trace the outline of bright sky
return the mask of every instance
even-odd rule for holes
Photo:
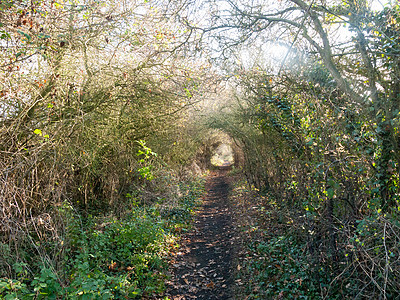
[[[277,69],[276,72],[280,67],[281,63],[285,58],[288,50],[288,46],[282,45],[276,43],[267,43],[262,46],[263,51],[266,55],[265,56],[273,69]],[[378,11],[383,10],[384,7],[396,0],[370,0],[371,10]],[[345,31],[339,35],[345,36],[349,33],[346,28],[343,28],[339,31]]]
[[[378,11],[383,9],[384,6],[392,2],[391,0],[374,0],[372,1],[371,2],[371,9],[374,10]]]
[[[268,37],[267,35],[266,40],[255,41],[253,45],[255,47],[243,47],[237,54],[238,61],[246,69],[256,66],[255,64],[261,67],[266,67],[266,65],[273,69],[273,72],[277,72],[280,70],[282,62],[285,58],[288,50],[288,45],[280,44],[274,41],[274,37]],[[196,13],[194,22],[200,27],[206,27],[208,19],[207,17],[213,14],[218,14],[222,16],[222,20],[226,15],[230,14],[226,12],[231,9],[228,1],[220,0],[221,1],[210,2],[202,2]],[[243,0],[241,1],[232,1],[239,3],[250,3],[263,5],[267,11],[277,9],[280,4],[284,5],[285,1],[267,0]],[[379,11],[389,4],[399,0],[367,0],[370,4],[371,10]],[[350,38],[348,28],[344,27],[338,31],[337,36],[338,41],[342,39],[347,40]],[[215,43],[215,49],[218,49],[216,40],[209,43],[212,49]],[[291,50],[291,54],[294,50],[294,49]],[[308,2],[312,0],[307,0]]]

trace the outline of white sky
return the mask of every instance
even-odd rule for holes
[[[392,2],[391,0],[374,0],[372,1],[371,2],[371,9],[374,10],[378,11],[382,10],[384,6]]]

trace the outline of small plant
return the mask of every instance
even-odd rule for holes
[[[137,141],[140,147],[136,155],[141,157],[142,158],[138,161],[143,164],[148,163],[149,163],[149,160],[153,157],[157,157],[157,153],[153,152],[150,148],[146,146],[146,142],[142,140],[138,140],[140,141]],[[152,170],[154,167],[151,163],[143,166],[137,170],[140,176],[144,179],[151,181],[154,179],[154,173],[153,175]]]

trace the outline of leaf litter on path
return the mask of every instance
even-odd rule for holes
[[[196,217],[194,230],[186,234],[182,239],[182,244],[175,257],[175,261],[171,265],[171,278],[167,285],[167,290],[165,296],[172,300],[201,299],[206,300],[219,299],[217,300],[229,299],[233,299],[233,288],[235,284],[233,272],[234,268],[233,264],[234,248],[234,229],[230,212],[228,197],[230,187],[226,176],[227,168],[221,168],[221,170],[215,172],[209,176],[206,186],[207,194],[200,210]]]

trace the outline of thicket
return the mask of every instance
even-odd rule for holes
[[[189,108],[202,99],[206,86],[203,80],[212,74],[202,60],[188,60],[197,40],[192,30],[177,22],[178,2],[169,5],[148,1],[111,2],[93,1],[40,1],[1,1],[0,6],[0,128],[0,297],[7,299],[22,298],[33,299],[69,297],[87,299],[104,299],[150,295],[162,292],[164,259],[169,248],[174,246],[175,235],[188,226],[195,201],[201,190],[195,175],[186,170],[201,143],[188,130]]]
[[[235,100],[230,112],[222,117],[214,116],[210,124],[227,132],[241,147],[244,153],[244,169],[249,186],[268,196],[264,206],[276,203],[266,213],[278,212],[282,217],[274,220],[279,228],[279,220],[290,221],[286,229],[252,246],[252,251],[257,254],[251,273],[257,268],[262,275],[257,280],[263,287],[262,295],[291,298],[303,296],[333,299],[339,295],[360,299],[394,299],[399,296],[400,255],[399,182],[399,64],[399,6],[395,4],[376,13],[363,1],[322,2],[285,1],[273,8],[266,6],[232,2],[228,16],[214,22],[222,28],[236,28],[229,39],[219,35],[225,53],[230,51],[237,57],[244,57],[239,66],[229,62],[227,70],[233,75],[231,81],[234,88]],[[267,47],[276,47],[285,45],[289,55],[282,55],[278,66],[265,63]],[[243,42],[258,45],[259,57],[234,47],[235,35]],[[291,281],[287,272],[297,273],[293,278],[301,278],[303,286],[309,287],[309,292]],[[273,35],[280,35],[277,42]],[[272,275],[276,280],[270,284]]]
[[[190,228],[193,214],[201,196],[204,192],[204,180],[194,180],[189,183],[179,185],[181,194],[174,205],[165,205],[166,199],[160,199],[151,205],[143,206],[136,205],[122,217],[89,217],[83,218],[67,201],[58,208],[58,216],[65,222],[63,235],[58,237],[62,245],[54,245],[59,241],[43,241],[31,236],[38,248],[48,248],[40,256],[36,255],[29,242],[19,247],[18,261],[8,261],[11,271],[0,280],[0,296],[5,299],[129,299],[160,296],[165,291],[166,272],[168,268],[168,254],[171,249],[178,246],[179,233]],[[7,244],[2,244],[3,261],[12,259],[11,248]],[[37,261],[24,260],[28,257],[42,259]],[[49,257],[49,250],[56,252],[54,257]]]
[[[162,290],[162,258],[170,245],[173,232],[185,226],[198,190],[184,166],[192,164],[196,154],[201,166],[207,166],[212,149],[218,145],[205,137],[209,129],[198,126],[194,105],[213,91],[217,78],[213,68],[195,53],[221,58],[227,69],[219,68],[218,75],[226,73],[234,105],[221,98],[222,110],[200,108],[205,113],[214,113],[207,127],[220,130],[229,135],[250,187],[268,195],[266,202],[274,213],[292,221],[287,229],[254,246],[252,250],[272,262],[259,267],[265,269],[282,259],[293,273],[303,272],[312,280],[323,277],[325,285],[312,285],[312,293],[326,299],[345,293],[350,297],[388,299],[398,297],[400,268],[399,204],[399,97],[400,93],[399,40],[400,8],[395,3],[378,12],[371,10],[366,1],[279,1],[269,6],[263,1],[228,1],[226,5],[210,0],[195,8],[190,1],[138,1],[122,2],[37,0],[33,1],[1,1],[0,6],[0,170],[0,270],[2,294],[44,297],[51,295],[86,298],[101,294],[105,297],[138,297]],[[288,52],[276,67],[264,63],[266,49],[281,44]],[[289,295],[288,277],[276,277],[275,295]],[[212,16],[206,21],[192,22],[193,11],[197,18]],[[178,184],[183,181],[193,187],[187,191]],[[278,270],[264,270],[265,278]],[[253,62],[255,48],[260,55]]]

